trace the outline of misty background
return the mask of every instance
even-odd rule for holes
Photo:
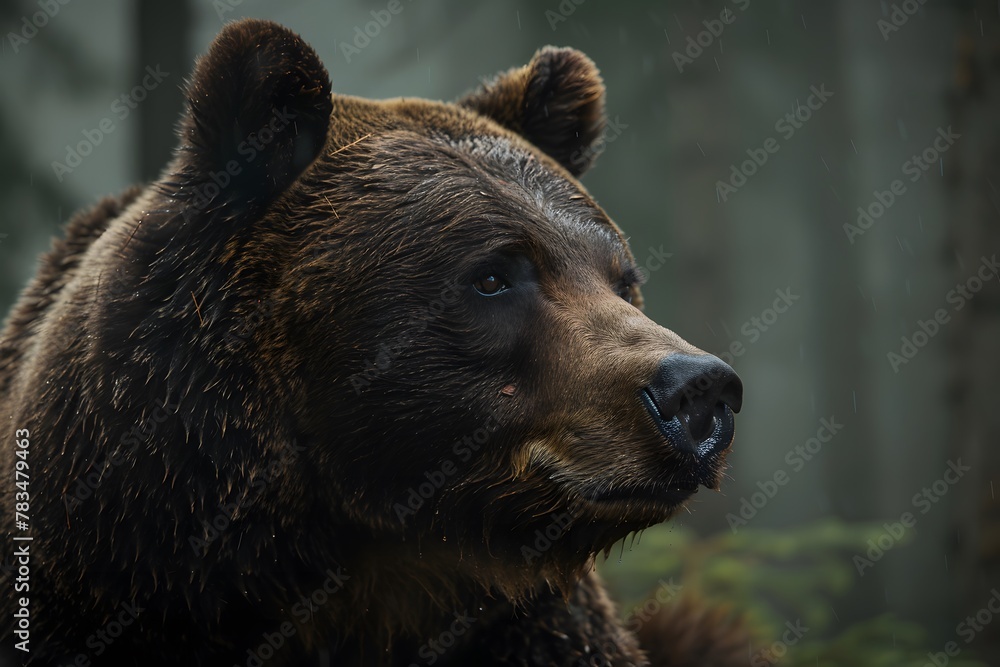
[[[388,13],[388,1],[181,0],[164,2],[6,0],[0,7],[0,154],[0,313],[6,314],[53,237],[76,209],[156,176],[172,151],[184,78],[225,21],[246,16],[274,19],[301,34],[324,59],[337,93],[376,98],[410,96],[450,100],[496,72],[525,64],[543,44],[578,47],[596,61],[607,85],[606,149],[582,182],[627,234],[646,275],[646,314],[694,344],[731,362],[745,382],[745,401],[722,493],[701,490],[686,513],[615,550],[601,568],[631,621],[662,600],[663,579],[747,612],[759,640],[748,648],[748,664],[831,665],[923,665],[946,654],[951,665],[1000,664],[1000,619],[987,607],[1000,585],[1000,508],[993,489],[1000,470],[1000,278],[993,260],[1000,248],[1000,3],[980,1],[703,1],[511,0],[477,4],[455,0],[399,0],[398,13]],[[786,622],[810,628],[789,642]]]

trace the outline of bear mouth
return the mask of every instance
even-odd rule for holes
[[[713,490],[719,490],[727,452],[735,434],[733,409],[721,402],[715,407],[708,424],[696,438],[684,415],[676,415],[667,420],[663,418],[651,396],[642,391],[643,402],[656,427],[655,435],[651,434],[646,444],[656,449],[660,459],[659,465],[654,465],[645,479],[633,479],[623,484],[610,484],[606,481],[587,485],[578,491],[587,502],[629,515],[637,512],[644,515],[648,512],[673,514],[703,487]]]
[[[666,483],[654,481],[644,484],[637,484],[586,494],[585,498],[590,502],[603,505],[624,503],[628,504],[643,503],[665,508],[672,511],[678,508],[692,497],[703,483],[695,479],[685,478],[684,480],[674,481]]]

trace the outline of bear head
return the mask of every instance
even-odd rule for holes
[[[265,543],[273,531],[252,529],[259,508],[241,508],[245,490],[266,462],[282,461],[266,492],[274,526],[302,521],[313,535],[300,551],[327,549],[348,534],[367,559],[423,559],[512,591],[543,578],[553,583],[575,576],[601,551],[630,533],[666,520],[701,486],[718,487],[743,390],[732,369],[643,315],[639,286],[643,278],[624,235],[578,181],[601,150],[605,125],[604,85],[594,64],[577,50],[545,47],[525,66],[501,74],[454,102],[397,99],[374,101],[331,93],[331,80],[315,52],[296,35],[270,22],[247,20],[226,26],[191,76],[177,154],[156,184],[110,236],[117,239],[100,349],[120,378],[105,385],[112,405],[138,394],[161,395],[181,407],[184,441],[194,443],[165,470],[192,470],[194,458],[210,472],[189,489],[192,505],[232,507],[233,530],[210,545],[214,551]]]

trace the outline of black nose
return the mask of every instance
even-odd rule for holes
[[[742,402],[742,382],[731,367],[713,355],[692,355],[676,353],[664,358],[660,363],[651,382],[642,392],[643,401],[664,435],[679,450],[694,454],[699,458],[726,449],[731,442],[734,434],[733,412],[739,412]]]

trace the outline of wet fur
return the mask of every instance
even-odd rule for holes
[[[36,664],[57,664],[89,649],[86,639],[131,601],[145,610],[100,659],[100,665],[238,664],[334,571],[344,582],[268,664],[313,664],[323,654],[339,665],[410,665],[425,642],[447,628],[453,613],[470,610],[477,622],[437,664],[568,665],[603,657],[610,666],[647,664],[635,638],[621,627],[592,568],[595,554],[631,532],[667,519],[679,505],[644,499],[597,501],[605,493],[659,492],[685,480],[687,460],[668,454],[633,396],[665,353],[697,349],[637,314],[580,266],[622,273],[633,260],[622,235],[574,178],[590,165],[603,124],[603,85],[592,63],[576,51],[545,48],[526,67],[502,75],[452,105],[408,99],[377,102],[330,95],[329,78],[312,49],[282,27],[257,20],[227,25],[193,74],[177,155],[156,183],[76,215],[15,307],[0,340],[0,418],[31,433],[33,453],[32,640]],[[461,300],[410,333],[393,372],[355,394],[351,377],[379,352],[380,335],[401,330],[450,284],[462,284],[497,244],[510,244],[532,260],[544,298],[527,308],[537,323],[507,322]],[[453,444],[489,420],[498,424],[486,448],[403,523],[395,506],[454,452]],[[75,482],[125,443],[137,424],[145,429],[139,445],[103,473],[93,496],[77,505],[67,500]],[[273,121],[274,110],[290,109],[295,121],[247,162],[239,147],[249,134]],[[523,551],[559,512],[573,513],[573,526],[529,564]],[[235,159],[244,169],[211,197],[212,177]],[[203,525],[234,506],[229,527],[210,541]],[[10,489],[0,491],[3,533],[13,532]],[[624,434],[615,478],[607,477],[609,449]],[[5,646],[9,644],[12,599],[3,600]],[[207,538],[204,554],[191,549],[190,537]],[[0,456],[8,470],[14,453],[8,446]]]

